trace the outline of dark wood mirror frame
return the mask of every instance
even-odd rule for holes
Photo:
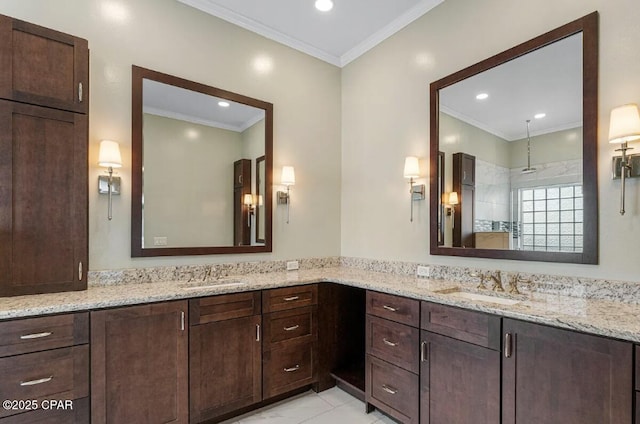
[[[235,93],[133,65],[132,70],[132,191],[131,214],[131,257],[175,256],[272,252],[272,177],[273,155],[273,104]],[[265,236],[264,245],[190,247],[142,248],[142,232],[143,156],[143,79],[147,79],[245,104],[265,111],[265,191],[264,195],[265,219]]]
[[[265,167],[265,156],[261,156],[256,159],[255,169],[256,177],[256,196],[263,196],[264,199],[264,194],[260,192],[260,166]],[[256,242],[261,243],[265,243],[265,239],[260,237],[260,229],[261,231],[259,216],[261,208],[264,208],[264,205],[260,206],[259,201],[256,205],[255,214],[255,236]],[[265,177],[266,175],[266,167],[265,169]],[[265,219],[266,221],[266,214]]]
[[[568,263],[598,264],[598,208],[597,163],[598,87],[598,13],[594,12],[583,17],[448,76],[430,84],[430,254],[436,255],[456,256]],[[438,212],[440,208],[440,195],[438,187],[439,129],[439,90],[533,51],[580,32],[583,32],[583,186],[584,208],[584,240],[582,253],[482,249],[455,247],[444,247],[438,244]]]

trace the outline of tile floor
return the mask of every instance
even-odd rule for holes
[[[311,391],[224,422],[221,424],[298,424],[302,423],[309,424],[394,424],[394,421],[376,410],[366,415],[364,403],[335,387],[320,393]]]

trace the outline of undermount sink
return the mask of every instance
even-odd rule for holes
[[[521,300],[495,296],[466,291],[458,288],[453,288],[455,289],[450,289],[437,291],[437,293],[459,298],[464,299],[478,301],[487,303],[491,303],[505,305],[513,305],[517,304],[521,302]]]
[[[214,288],[224,288],[240,286],[246,284],[246,282],[239,280],[224,280],[220,281],[200,282],[188,283],[181,285],[181,288],[187,290],[211,289]]]

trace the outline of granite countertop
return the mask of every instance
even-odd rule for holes
[[[215,281],[201,282],[170,282],[138,283],[103,286],[91,286],[85,291],[0,298],[0,320],[66,312],[96,309],[230,293],[274,288],[321,282],[331,282],[455,306],[538,323],[640,343],[640,305],[607,300],[599,300],[531,292],[517,296],[518,304],[506,305],[463,299],[438,292],[458,287],[473,291],[474,285],[457,282],[419,278],[403,275],[369,271],[346,267],[329,267],[318,269],[284,272],[276,272],[230,276]]]

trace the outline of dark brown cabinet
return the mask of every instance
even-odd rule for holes
[[[453,247],[474,247],[474,237],[475,199],[475,157],[464,153],[455,153],[453,156],[453,191],[458,193],[459,204],[455,206],[453,230]]]
[[[423,330],[421,334],[420,354],[421,358],[420,385],[421,424],[455,423],[460,424],[500,424],[500,317],[427,302],[422,302],[421,325]]]
[[[365,383],[365,397],[368,411],[375,407],[406,424],[419,423],[419,358],[418,354],[419,334],[417,327],[419,323],[420,309],[419,301],[392,295],[367,291]]]
[[[88,113],[89,88],[88,80],[89,60],[88,44],[86,40],[26,22],[0,15],[0,79],[0,98],[10,100],[80,113]]]
[[[262,357],[260,301],[260,292],[252,292],[190,300],[190,312],[191,316],[189,361],[190,365],[190,423],[197,423],[215,418],[261,401],[262,397]]]
[[[502,368],[503,401],[502,406],[502,423],[507,424],[561,423],[566,424],[615,424],[632,422],[632,347],[630,343],[504,318],[503,327],[505,341]]]
[[[0,296],[43,293],[85,289],[88,257],[88,175],[87,152],[88,128],[88,48],[85,40],[0,15]]]
[[[187,301],[176,301],[91,312],[91,422],[95,424],[109,423],[188,423],[188,356]]]
[[[263,357],[264,368],[263,379],[263,397],[266,399],[318,382],[317,374],[318,364],[317,352],[318,338],[318,326],[317,307],[318,289],[317,284],[286,288],[263,291],[263,320],[265,328],[264,334]]]

